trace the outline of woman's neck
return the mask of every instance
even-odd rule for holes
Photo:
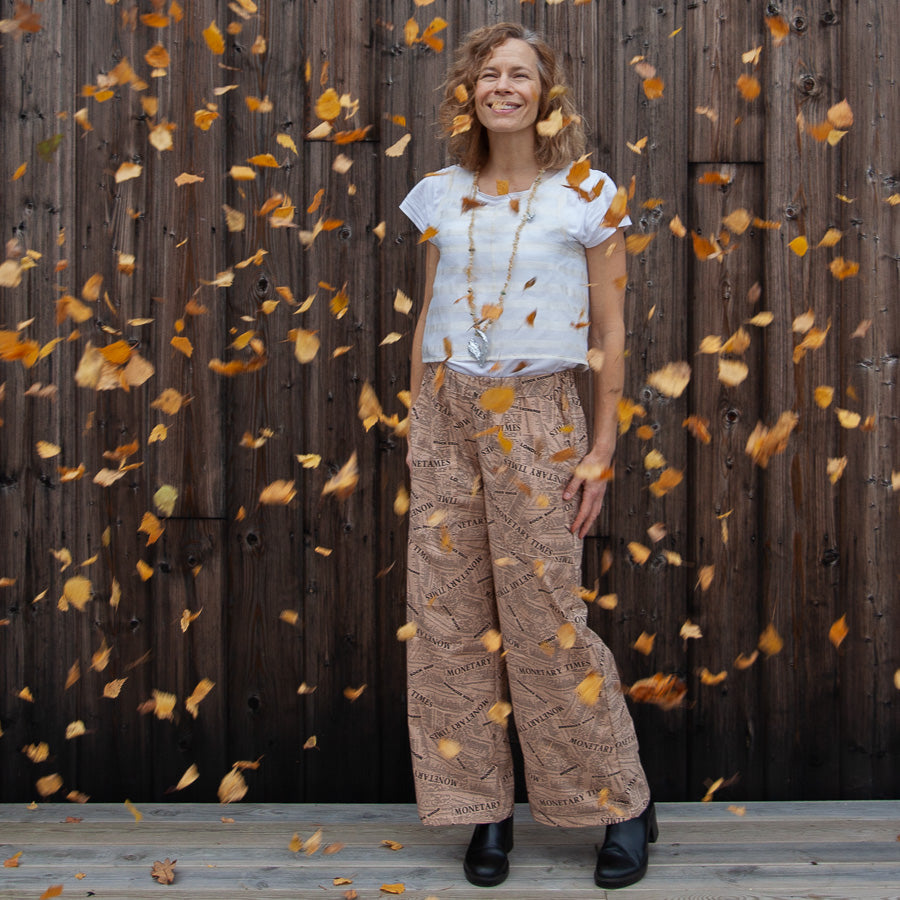
[[[487,162],[480,172],[480,179],[483,185],[491,185],[497,180],[509,181],[509,191],[528,190],[540,170],[534,151],[534,136],[530,133],[508,134],[489,134],[489,156]]]

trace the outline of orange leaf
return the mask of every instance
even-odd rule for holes
[[[846,621],[846,615],[843,615],[833,623],[829,630],[829,640],[837,649],[847,636],[849,631]]]
[[[483,409],[500,414],[504,413],[510,408],[514,401],[515,397],[515,390],[511,387],[493,387],[485,390],[479,399],[479,404]]]
[[[654,77],[645,79],[642,83],[644,92],[647,98],[651,100],[658,99],[663,96],[664,82],[658,78]]]
[[[205,41],[207,45],[213,54],[220,55],[224,53],[225,46],[223,36],[214,20],[202,33]]]
[[[790,32],[790,26],[786,19],[781,15],[765,16],[766,24],[773,38],[773,42],[775,46],[779,46],[786,38]]]
[[[757,98],[762,90],[758,79],[754,76],[745,74],[741,74],[737,80],[737,88],[745,100],[749,102]]]

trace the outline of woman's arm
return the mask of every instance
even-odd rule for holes
[[[618,232],[596,247],[586,249],[590,292],[590,310],[589,347],[604,353],[602,367],[599,372],[593,370],[593,431],[591,448],[582,461],[586,466],[608,468],[612,463],[617,435],[617,404],[623,393],[625,332],[624,319],[624,284],[626,273],[624,237]],[[607,482],[598,478],[588,479],[576,475],[569,482],[563,496],[567,501],[582,489],[581,503],[571,529],[583,539],[601,511]]]
[[[427,314],[432,297],[434,281],[440,253],[433,243],[429,242],[426,248],[426,273],[424,293],[422,308],[418,318],[413,337],[411,352],[410,385],[410,406],[414,405],[418,397],[423,377],[424,367],[422,356],[422,346]],[[407,466],[411,463],[410,451],[408,446],[407,459]]]

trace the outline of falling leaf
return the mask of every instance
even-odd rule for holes
[[[834,258],[829,265],[829,269],[834,277],[838,280],[842,280],[857,275],[859,270],[859,263],[844,260],[841,256]]]
[[[722,683],[727,677],[727,672],[723,670],[715,674],[709,671],[706,667],[702,667],[700,674],[701,684],[708,686],[712,686]]]
[[[633,645],[633,648],[645,656],[650,654],[653,650],[655,638],[655,634],[647,634],[646,632],[642,632],[635,641]]]
[[[644,79],[642,85],[646,97],[650,100],[658,99],[663,96],[664,87],[664,83],[661,79],[653,77]]]
[[[769,657],[778,653],[783,649],[783,641],[772,622],[766,626],[759,638],[758,645],[759,650]]]
[[[698,639],[702,638],[702,631],[699,626],[687,619],[682,625],[679,634],[684,640],[693,639]]]
[[[840,407],[836,407],[835,412],[839,422],[842,427],[848,429],[854,429],[858,427],[861,420],[860,414]]]
[[[45,890],[40,896],[39,900],[51,900],[51,898],[59,897],[63,891],[63,885],[59,884],[60,885],[52,885]]]
[[[461,752],[461,746],[457,741],[447,738],[441,738],[438,743],[438,752],[445,760],[452,760]]]
[[[687,362],[680,361],[667,364],[663,368],[649,374],[646,379],[647,384],[654,388],[662,394],[669,397],[680,397],[690,381],[691,369]]]
[[[846,615],[843,615],[831,625],[828,635],[830,641],[836,649],[839,647],[849,633],[849,630],[846,621]]]
[[[220,802],[224,804],[239,801],[246,795],[248,788],[246,781],[241,773],[237,768],[233,768],[222,779],[218,788],[217,794]]]
[[[137,164],[128,162],[122,162],[115,173],[115,179],[116,183],[120,183],[137,178],[142,174],[143,167]]]
[[[195,782],[199,777],[199,771],[196,764],[191,764],[181,777],[173,790],[179,791],[182,790]]]
[[[780,46],[790,33],[790,26],[785,18],[780,15],[766,15],[765,21],[772,37],[774,46]]]
[[[671,467],[666,469],[662,472],[657,480],[649,485],[649,489],[654,496],[659,497],[663,496],[683,481],[683,471]]]
[[[718,380],[723,384],[730,387],[735,387],[742,383],[747,377],[749,373],[749,368],[746,363],[740,360],[728,359],[719,359],[718,364]]]
[[[405,889],[405,885],[402,883],[386,883],[381,885],[380,890],[383,893],[399,895],[404,893]]]
[[[635,701],[655,704],[666,710],[672,709],[680,705],[687,691],[687,685],[675,675],[665,675],[659,672],[650,677],[636,681],[627,691],[628,696]]]
[[[808,252],[808,243],[806,237],[803,235],[799,235],[789,242],[789,247],[797,256],[802,257]]]
[[[826,472],[831,483],[834,484],[841,478],[848,462],[848,458],[845,456],[838,458],[834,458],[830,457],[827,459]]]
[[[366,689],[367,685],[363,684],[358,688],[347,687],[342,691],[345,698],[352,702],[358,699]]]
[[[790,435],[799,423],[799,415],[790,410],[781,413],[777,422],[771,429],[759,421],[750,435],[745,446],[745,452],[759,466],[766,468],[771,457],[782,452],[786,449]]]
[[[286,505],[292,501],[296,495],[295,482],[284,480],[276,480],[267,485],[261,492],[259,498],[259,502],[264,505],[273,505],[277,504]]]
[[[749,656],[746,656],[742,653],[740,653],[734,662],[734,666],[736,669],[743,670],[748,668],[753,665],[758,657],[758,650],[754,650]]]
[[[77,575],[70,578],[65,582],[63,590],[63,596],[65,600],[79,611],[83,612],[87,603],[89,602],[93,590],[91,581],[83,576]]]
[[[384,151],[385,156],[393,158],[402,156],[412,137],[411,133],[407,133]]]
[[[103,692],[103,697],[109,699],[114,699],[118,697],[124,684],[127,680],[127,676],[126,678],[116,679],[107,683],[104,687]]]
[[[327,481],[322,490],[322,497],[333,493],[341,500],[345,499],[351,495],[357,486],[359,475],[356,450],[354,451],[346,463],[341,468],[338,473]]]
[[[698,579],[697,584],[704,592],[708,590],[713,580],[715,572],[715,565],[707,565],[700,568],[698,574]]]
[[[153,494],[153,502],[159,513],[165,517],[172,517],[178,496],[178,490],[173,485],[164,484]]]
[[[501,386],[486,389],[481,395],[479,399],[479,404],[482,409],[500,414],[505,413],[513,404],[515,397],[515,393],[514,388],[510,387]]]
[[[191,716],[196,719],[198,715],[198,708],[199,704],[211,691],[216,684],[208,678],[203,678],[198,683],[190,696],[185,699],[185,707]]]
[[[744,99],[749,102],[757,98],[761,91],[760,81],[753,75],[742,74],[738,77],[736,85],[739,91]]]
[[[582,681],[576,686],[575,692],[580,702],[588,706],[594,706],[598,702],[600,693],[605,680],[603,676],[591,669]]]
[[[398,641],[405,642],[415,637],[417,630],[417,626],[415,622],[408,622],[398,628],[396,634]]]

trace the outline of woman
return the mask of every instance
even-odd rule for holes
[[[572,169],[584,148],[584,135],[552,50],[520,25],[505,23],[476,30],[463,42],[448,77],[441,112],[455,164],[421,180],[400,206],[428,239],[425,298],[413,341],[409,459],[411,482],[408,606],[418,634],[407,644],[410,735],[419,814],[425,824],[476,824],[463,868],[470,883],[487,887],[505,880],[512,843],[513,774],[506,728],[510,710],[522,745],[530,807],[537,821],[559,826],[608,826],[594,878],[599,887],[620,887],[641,879],[658,828],[611,652],[587,626],[585,605],[579,594],[582,540],[600,512],[616,438],[616,405],[623,387],[625,245],[618,226],[630,224],[610,179],[600,172]],[[589,347],[594,381],[593,437],[589,443],[572,371],[587,364]]]

